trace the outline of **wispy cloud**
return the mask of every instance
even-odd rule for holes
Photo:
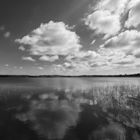
[[[0,31],[4,31],[5,29],[5,27],[4,26],[0,26]]]
[[[9,38],[11,34],[8,30],[8,32],[5,32],[4,35],[5,38]]]
[[[8,64],[6,64],[3,66],[7,67],[10,65]]]
[[[133,26],[133,27],[137,27],[140,23],[139,16],[140,18],[140,1],[138,0],[131,0],[129,4],[128,3],[128,8],[129,12],[128,19],[125,23],[125,25],[128,29],[129,28]]]
[[[36,67],[40,70],[43,70],[45,68],[41,67]]]
[[[140,36],[140,32],[136,30],[128,30],[126,31],[125,31],[119,34],[119,35],[109,39],[110,40],[107,40],[103,46],[103,47],[113,49],[119,50],[125,52],[126,56],[127,54],[132,55],[133,55],[137,57],[140,56],[137,54],[139,54]]]
[[[36,62],[34,61],[36,60],[31,57],[27,57],[23,56],[22,59],[22,60]]]
[[[56,55],[57,56],[49,56],[43,55],[45,56],[41,56],[39,59],[40,61],[44,61],[53,62],[59,59],[60,58]]]
[[[19,69],[23,69],[22,65],[21,67],[20,65]]]
[[[11,34],[10,32],[6,30],[5,26],[0,26],[0,30],[3,35],[4,38],[9,38]]]

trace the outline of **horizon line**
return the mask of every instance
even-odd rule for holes
[[[94,74],[96,75],[89,75],[85,74],[79,75],[61,75],[57,74],[49,75],[27,75],[29,74],[17,75],[19,74],[16,75],[12,74],[14,75],[8,74],[0,74],[0,77],[7,77],[5,76],[10,77],[15,77],[13,76],[22,77],[111,77],[115,76],[113,77],[122,76],[140,76],[140,73],[136,73],[132,74],[119,74],[105,75],[96,74],[98,75]]]

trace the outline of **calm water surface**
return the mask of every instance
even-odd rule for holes
[[[0,140],[140,140],[140,78],[113,78],[113,77],[107,78],[0,78]]]
[[[3,87],[21,87],[30,88],[28,87],[37,88],[41,88],[63,90],[70,90],[74,91],[79,90],[88,90],[93,88],[94,87],[100,87],[114,85],[140,85],[140,78],[120,78],[106,77],[104,78],[100,77],[98,78],[0,78],[0,86]]]

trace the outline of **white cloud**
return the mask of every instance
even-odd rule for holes
[[[5,32],[4,35],[5,38],[9,38],[11,34],[10,32]]]
[[[137,58],[140,58],[140,49],[139,48],[133,51],[133,55]]]
[[[106,10],[102,11],[104,10],[98,10],[93,13],[89,15],[88,16],[86,20],[86,25],[88,25],[91,29],[96,30],[97,33],[102,34],[106,34],[107,36],[114,35],[120,31],[121,27],[119,19],[119,16],[117,15],[110,14],[112,13]]]
[[[95,44],[96,40],[93,40],[91,43],[91,45]]]
[[[129,56],[125,56],[121,58],[122,57],[118,58],[120,57],[116,57],[116,59],[113,59],[112,62],[114,64],[118,64],[122,65],[129,64],[134,64],[135,60],[135,57],[132,55],[127,55]]]
[[[64,66],[60,64],[55,64],[57,65],[53,65],[56,69],[54,70],[58,71],[56,70],[65,71],[66,70]]]
[[[137,27],[140,23],[139,17],[140,15],[140,1],[138,0],[102,0],[94,7],[93,8],[93,12],[89,14],[85,20],[86,25],[87,25],[98,34],[103,34],[104,36],[105,34],[104,39],[108,39],[97,49],[97,55],[98,56],[91,60],[88,60],[88,64],[91,66],[96,66],[101,69],[101,67],[114,68],[120,67],[121,68],[126,66],[127,67],[132,67],[139,63],[138,62],[138,61],[140,57],[140,48],[139,50],[140,42],[140,32],[137,30],[126,30],[126,29],[122,27],[124,26],[128,28],[134,26],[132,27]],[[127,16],[127,12],[128,14],[128,20],[124,21]],[[110,39],[106,38],[110,37]]]
[[[131,55],[126,54],[126,53],[121,50],[117,49],[106,48],[102,48],[98,50],[100,51],[98,52],[100,55],[98,62],[98,63],[103,61],[104,66],[106,66],[112,68],[112,69],[117,67],[120,66],[124,66],[128,65],[133,66],[135,64],[135,60],[136,60],[135,56],[131,54]]]
[[[67,69],[68,68],[72,66],[71,63],[67,62],[65,62],[64,65]]]
[[[62,58],[61,62],[56,64],[52,64],[52,67],[57,70],[64,71],[68,70],[83,71],[89,71],[89,70],[102,68],[109,69],[121,66],[130,66],[134,65],[140,56],[140,48],[139,50],[140,42],[140,32],[136,30],[125,30],[127,29],[122,27],[124,26],[129,28],[130,26],[137,27],[140,22],[138,19],[140,11],[140,4],[139,0],[100,0],[91,13],[89,13],[85,19],[85,23],[90,29],[95,31],[96,34],[102,34],[106,40],[99,48],[98,44],[102,42],[100,37],[92,40],[91,45],[92,45],[96,42],[95,50],[97,49],[97,51],[92,50],[81,50],[82,46],[80,43],[80,37],[75,33],[71,27],[62,22],[55,22],[51,21],[45,24],[41,24],[38,28],[34,30],[29,34],[15,41],[22,45],[19,49],[23,51],[25,50],[31,55],[38,55],[40,61],[53,62]],[[36,61],[31,57],[25,57],[21,59],[32,61]],[[126,16],[128,11],[128,19],[125,23]]]
[[[103,47],[113,49],[117,49],[124,52],[128,54],[136,54],[133,52],[135,52],[139,49],[140,43],[140,32],[135,30],[128,30],[126,31],[121,33],[117,36],[113,37],[106,41],[104,45],[103,46]]]
[[[18,49],[22,51],[25,51],[25,48],[22,46],[21,45]]]
[[[108,64],[108,65],[113,67],[118,66],[127,66],[131,67],[135,66],[135,65],[137,61],[140,57],[140,48],[139,50],[140,42],[140,32],[136,30],[126,30],[118,35],[109,39],[102,45],[98,51],[98,52],[100,56],[98,62],[100,62],[102,60]]]
[[[31,34],[27,35],[20,39],[18,39],[15,41],[25,46],[27,45],[27,49],[28,49],[31,55],[38,55],[42,56],[47,55],[55,55],[53,56],[62,55],[66,55],[79,51],[79,50],[81,47],[79,37],[74,31],[71,31],[71,28],[67,25],[66,25],[62,22],[56,22],[50,21],[50,22],[45,24],[41,24],[40,27],[32,31]]]
[[[66,58],[66,62],[65,62],[61,64],[57,65],[56,69],[62,70],[64,71],[86,73],[90,71],[97,71],[102,69],[103,70],[110,70],[115,68],[115,69],[120,66],[134,66],[135,62],[135,56],[131,55],[127,55],[123,52],[115,49],[102,48],[97,51],[99,52],[89,51],[82,51],[78,53],[80,54],[68,56]]]
[[[43,55],[45,56],[41,56],[39,59],[39,60],[44,61],[54,62],[55,61],[59,59],[59,57],[57,56],[49,56]]]
[[[88,15],[86,19],[85,20],[85,24],[89,26],[91,29],[96,31],[96,33],[100,34],[104,34],[105,36],[105,38],[115,35],[121,30],[121,19],[123,14],[124,14],[127,2],[129,1],[127,0],[101,0],[97,5],[93,7],[94,11]]]
[[[45,68],[41,67],[38,67],[39,70],[43,70]]]
[[[105,60],[106,58],[101,56],[104,56],[102,55],[101,55],[98,53],[94,51],[88,50],[90,51],[81,51],[78,53],[74,55],[70,55],[66,57],[67,62],[64,63],[63,66],[68,69],[70,69],[81,72],[83,71],[84,73],[85,71],[88,72],[88,71],[96,68],[99,67],[101,68],[102,66],[107,65],[107,60]]]
[[[67,68],[69,70],[76,71],[79,72],[77,71],[81,72],[83,71],[83,72],[91,70],[90,69],[90,64],[89,66],[88,61],[84,61],[80,60],[82,61],[72,61],[68,63],[64,63],[63,67]]]
[[[94,51],[89,50],[87,51],[80,51],[77,53],[70,55],[69,54],[66,58],[67,61],[71,61],[76,60],[74,61],[79,61],[84,60],[82,61],[86,60],[90,60],[95,58],[95,56],[96,58],[98,54]]]
[[[23,55],[22,60],[29,61],[35,62],[34,61],[36,60],[31,57],[24,57]]]
[[[98,56],[98,54],[94,51],[90,51],[90,50],[88,51],[80,51],[77,53],[71,54],[73,55],[67,55],[69,56],[65,57],[61,63],[62,64],[58,63],[60,64],[55,64],[53,65],[53,69],[56,69],[54,70],[58,71],[65,72],[63,71],[70,73],[68,72],[72,73],[83,72],[88,72],[92,67],[93,69],[93,65],[91,66],[90,62],[94,61],[96,64],[96,60]]]
[[[140,23],[139,16],[140,18],[140,1],[138,0],[131,0],[129,4],[128,3],[128,8],[129,12],[128,19],[125,23],[125,26],[128,28],[134,26],[132,27],[137,27]]]
[[[119,15],[124,13],[127,3],[129,0],[101,0],[97,6],[97,9],[107,10],[115,14]]]

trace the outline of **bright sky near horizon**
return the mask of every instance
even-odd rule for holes
[[[48,75],[50,74],[73,75],[86,74],[90,75],[103,74],[119,74],[140,73],[140,19],[139,21],[140,13],[140,0],[11,0],[13,1],[5,0],[1,0],[0,5],[0,74],[20,74],[39,75],[44,74]]]

